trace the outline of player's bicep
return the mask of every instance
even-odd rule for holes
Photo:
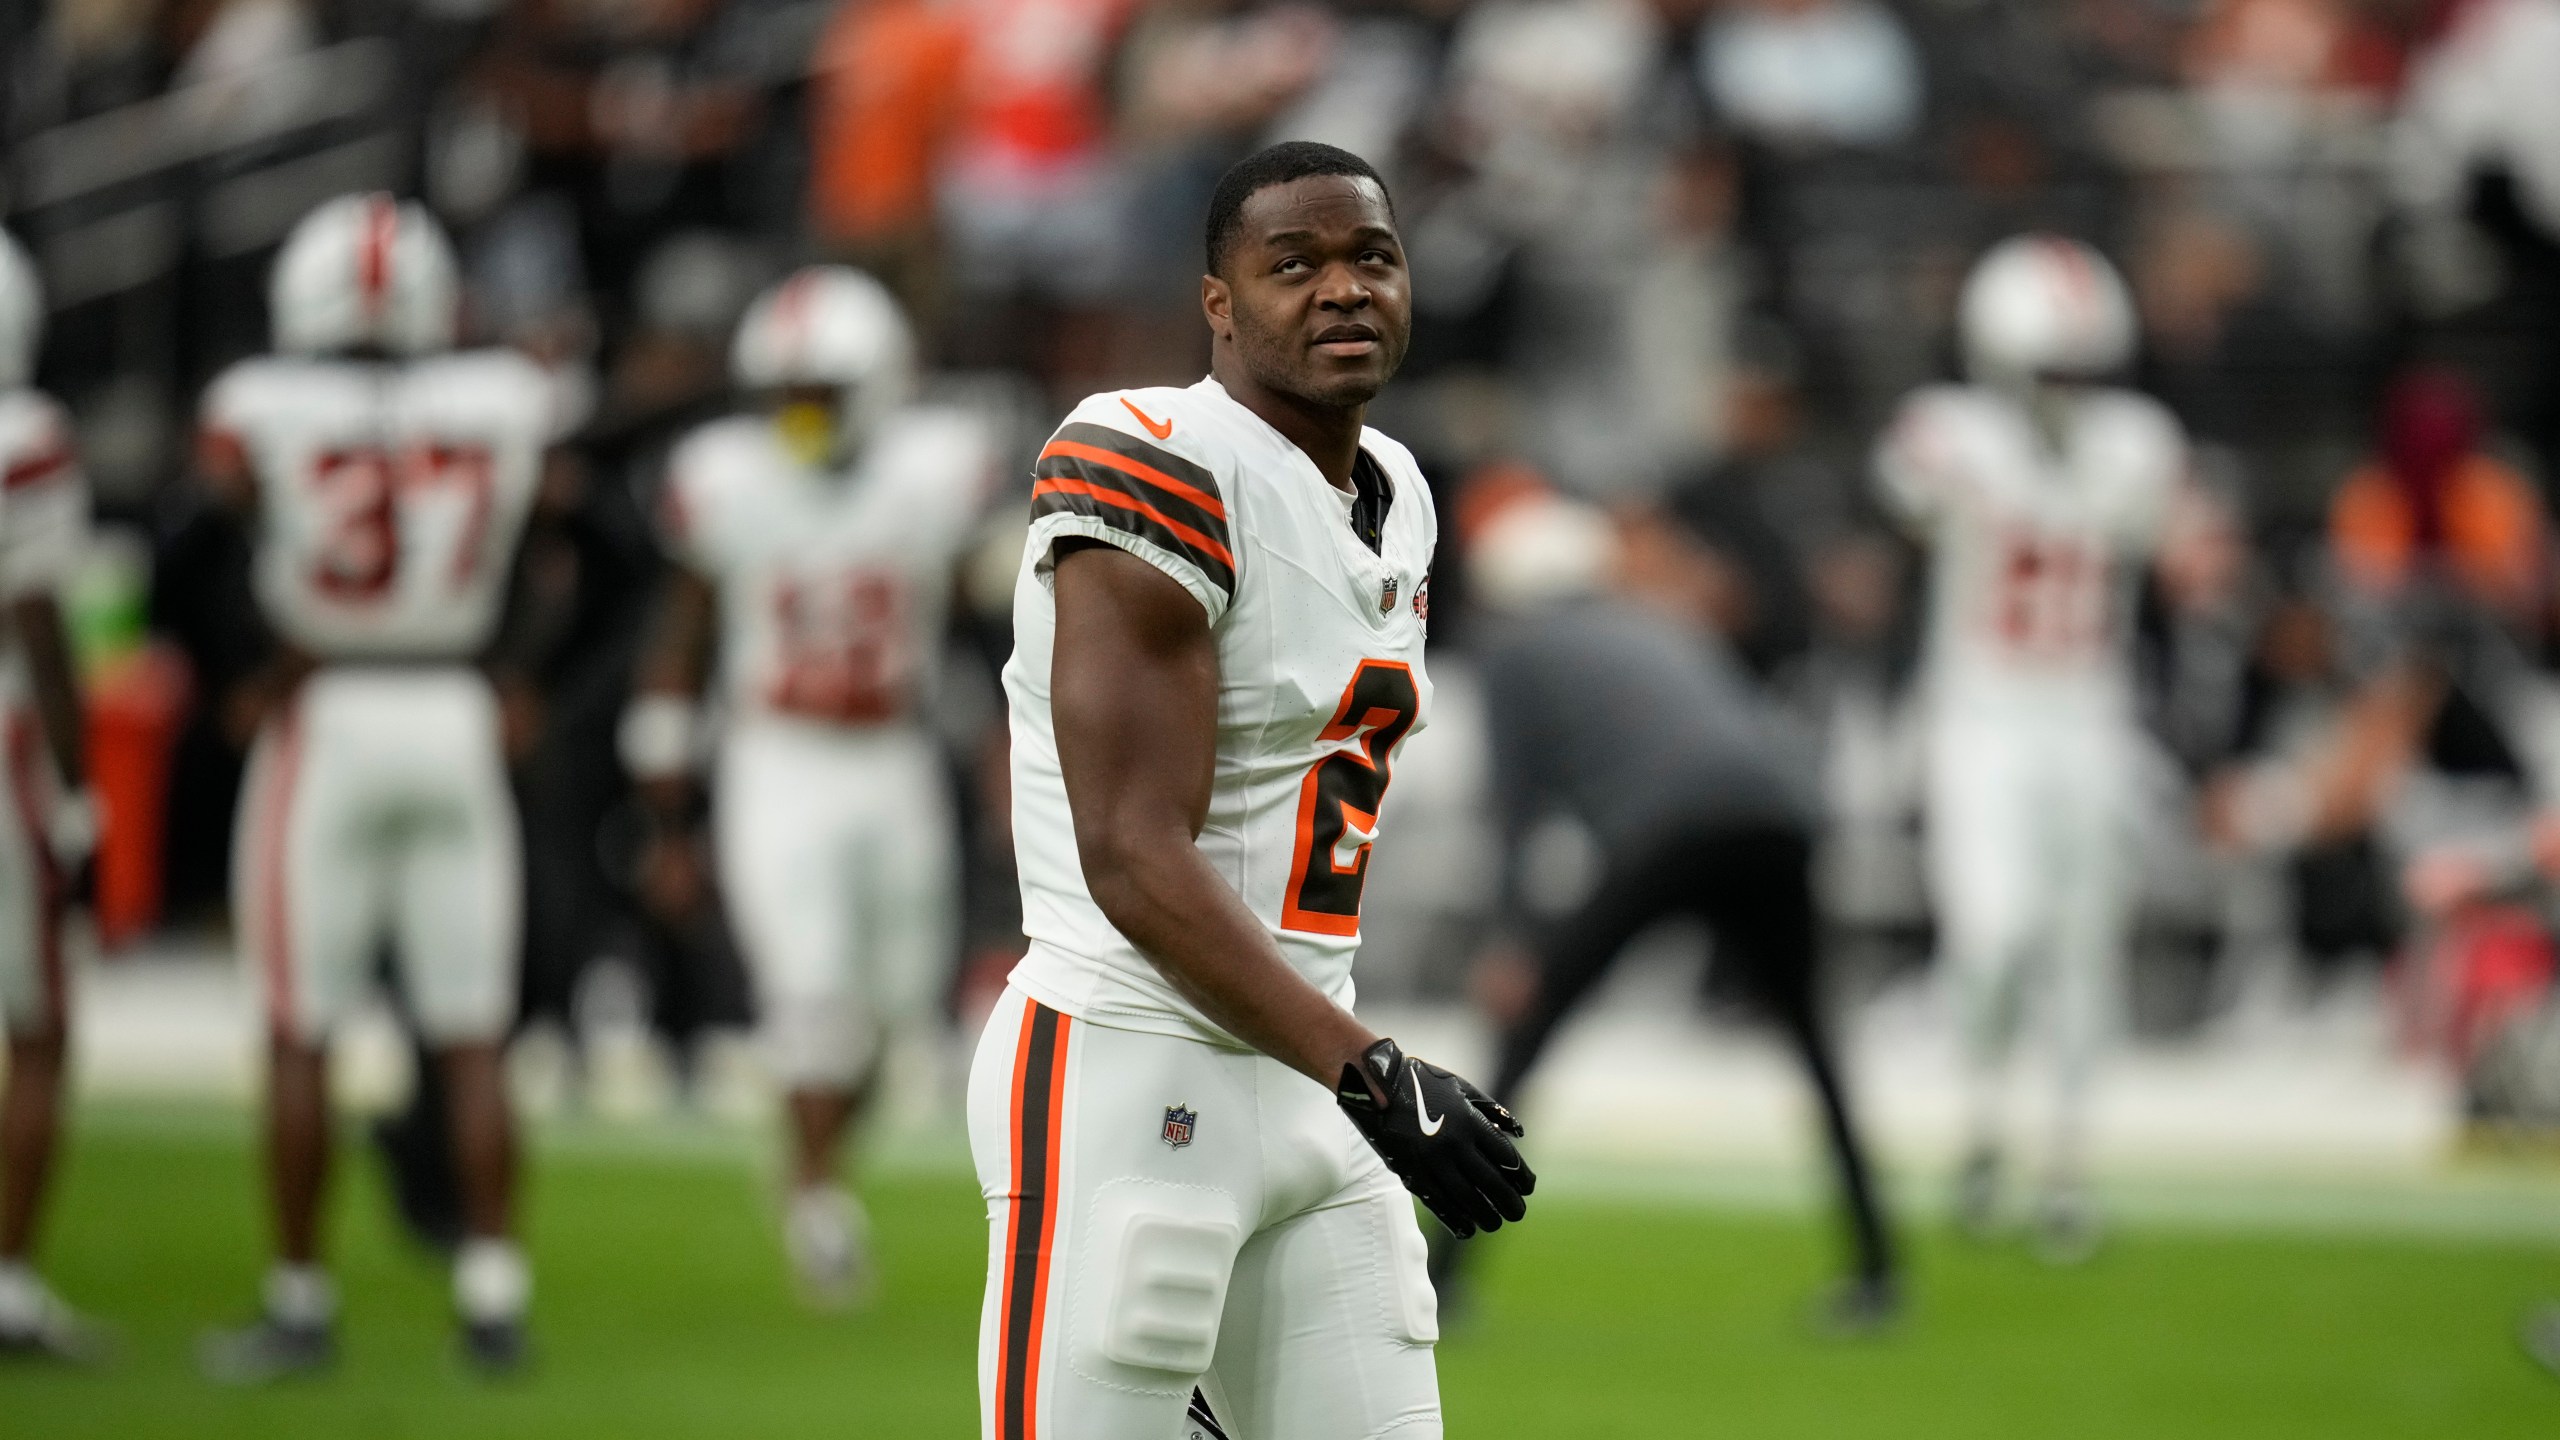
[[[1910,534],[1925,541],[1953,502],[1958,485],[1940,423],[1924,410],[1908,408],[1879,439],[1872,464],[1878,494],[1888,512]]]
[[[687,565],[670,565],[651,623],[648,645],[638,668],[634,688],[640,692],[692,696],[700,691],[707,675],[718,617],[718,593],[707,579]]]
[[[1127,859],[1134,850],[1196,836],[1206,817],[1215,759],[1218,682],[1215,642],[1205,614],[1192,595],[1148,561],[1104,542],[1061,541],[1053,558],[1056,620],[1050,691],[1061,769],[1086,867]]]

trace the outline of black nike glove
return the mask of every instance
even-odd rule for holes
[[[1512,1142],[1525,1131],[1509,1110],[1448,1070],[1406,1057],[1391,1039],[1382,1039],[1364,1052],[1358,1065],[1346,1065],[1336,1091],[1339,1105],[1402,1183],[1456,1235],[1463,1237],[1522,1219],[1536,1179]]]

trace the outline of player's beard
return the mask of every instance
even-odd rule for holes
[[[1352,409],[1366,404],[1378,394],[1400,366],[1409,344],[1409,327],[1392,324],[1374,310],[1360,319],[1378,332],[1379,364],[1355,369],[1333,366],[1307,342],[1307,329],[1298,323],[1266,330],[1239,313],[1234,333],[1237,353],[1248,374],[1265,388],[1326,409]]]

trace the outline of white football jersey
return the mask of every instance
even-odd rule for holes
[[[13,599],[60,586],[80,557],[88,525],[88,497],[68,416],[49,396],[30,388],[0,389],[0,599]]]
[[[1014,834],[1030,952],[1013,973],[1014,984],[1059,1011],[1104,1023],[1236,1043],[1199,1014],[1105,917],[1087,890],[1059,762],[1049,694],[1056,615],[1051,587],[1054,544],[1066,537],[1092,537],[1134,553],[1174,578],[1204,607],[1216,642],[1220,684],[1215,780],[1198,848],[1265,925],[1292,966],[1341,1005],[1351,1005],[1363,885],[1398,752],[1427,721],[1432,691],[1423,663],[1428,580],[1438,530],[1430,493],[1407,450],[1372,429],[1362,437],[1363,464],[1392,496],[1375,552],[1351,528],[1351,498],[1329,484],[1302,451],[1209,379],[1185,389],[1159,388],[1099,394],[1078,405],[1041,454],[1015,605],[1016,649],[1004,673],[1011,723]]]
[[[255,477],[260,515],[252,578],[262,609],[286,640],[319,658],[466,659],[483,649],[494,635],[520,539],[554,432],[551,384],[537,365],[513,352],[483,350],[397,363],[278,357],[244,361],[217,377],[203,401],[204,444],[237,448]]]
[[[1879,447],[1877,469],[1885,499],[1933,548],[1927,644],[1929,686],[1938,705],[2003,710],[2024,706],[2120,706],[2129,701],[2131,604],[2138,564],[2151,553],[2188,462],[2185,437],[2164,406],[2133,392],[2095,389],[2076,396],[2059,453],[2045,440],[2019,402],[1983,387],[1926,388],[1907,399]]]
[[[892,417],[849,470],[831,472],[792,459],[772,422],[742,415],[709,423],[687,437],[670,459],[661,524],[678,558],[716,587],[722,618],[722,681],[732,717],[782,716],[840,726],[865,726],[905,720],[924,702],[937,667],[956,563],[989,488],[995,459],[983,426],[960,411],[915,406]]]

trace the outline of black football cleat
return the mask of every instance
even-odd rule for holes
[[[1889,1274],[1854,1276],[1844,1280],[1824,1296],[1815,1309],[1813,1320],[1815,1331],[1826,1338],[1845,1340],[1864,1339],[1887,1333],[1897,1325],[1905,1310],[1905,1297],[1897,1278]]]
[[[1953,1213],[1958,1232],[1979,1243],[1997,1238],[2001,1228],[2001,1166],[1997,1151],[1979,1147],[1968,1154],[1959,1173],[1954,1200]]]
[[[467,1321],[462,1324],[460,1334],[460,1352],[466,1364],[483,1378],[500,1379],[520,1374],[530,1362],[530,1345],[526,1325],[520,1319],[501,1321]]]
[[[2560,1302],[2543,1302],[2529,1311],[2520,1325],[2519,1340],[2528,1355],[2556,1375],[2560,1375]]]
[[[108,1332],[46,1294],[42,1310],[28,1324],[0,1325],[0,1362],[33,1361],[92,1368],[108,1362],[114,1349]]]
[[[208,1335],[199,1347],[199,1363],[207,1378],[219,1384],[242,1387],[260,1386],[322,1373],[333,1367],[338,1354],[333,1326],[326,1323],[291,1323],[269,1315],[245,1328]]]
[[[2052,1187],[2039,1203],[2035,1242],[2036,1255],[2049,1265],[2068,1268],[2087,1264],[2096,1257],[2104,1240],[2104,1222],[2097,1201],[2087,1188],[2075,1183],[2062,1183]]]

